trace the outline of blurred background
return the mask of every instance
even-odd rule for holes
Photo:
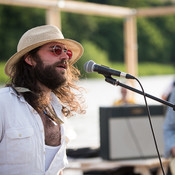
[[[84,63],[90,59],[94,60],[97,64],[103,64],[118,70],[126,71],[126,66],[124,63],[125,56],[124,45],[124,23],[128,17],[115,17],[83,14],[75,13],[64,11],[60,11],[60,15],[59,17],[63,33],[65,37],[74,39],[82,43],[85,51],[82,59],[78,61],[77,65],[80,69],[82,73],[82,78],[91,77],[95,78],[100,76],[97,74],[86,74],[83,69]],[[138,68],[138,76],[174,74],[175,70],[174,68],[175,60],[175,44],[174,46],[175,38],[175,15],[167,13],[164,15],[157,15],[151,17],[143,16],[137,17],[137,36]],[[46,9],[40,8],[39,9],[36,3],[36,8],[23,6],[22,3],[19,5],[14,5],[15,3],[3,4],[7,1],[1,0],[0,5],[0,50],[1,72],[0,81],[1,85],[6,79],[6,78],[3,72],[3,64],[10,56],[16,52],[16,46],[21,35],[27,30],[36,26],[46,24],[47,20],[46,17],[47,13]],[[75,1],[77,2],[88,2],[92,3],[136,9],[143,9],[161,7],[173,7],[175,2],[172,0],[125,0],[100,0],[102,1],[94,0]],[[27,2],[33,2],[33,0],[28,0]],[[55,2],[54,0],[50,0],[50,2]]]
[[[69,119],[71,129],[69,133],[72,140],[69,145],[70,148],[75,147],[99,147],[99,106],[112,106],[115,100],[119,100],[121,97],[120,88],[106,83],[103,76],[96,73],[86,73],[83,68],[84,65],[87,61],[92,60],[99,64],[105,65],[114,69],[129,73],[128,69],[131,65],[126,61],[130,59],[130,55],[126,55],[125,48],[127,47],[125,41],[125,30],[124,25],[126,21],[130,16],[118,17],[78,13],[66,10],[60,10],[59,13],[60,26],[65,38],[71,38],[81,43],[84,48],[84,54],[80,60],[75,64],[80,70],[82,75],[79,84],[86,89],[85,97],[87,102],[87,113],[84,115],[78,115]],[[150,13],[154,12],[154,8],[160,8],[159,15],[141,15],[136,18],[136,55],[136,60],[134,73],[143,84],[145,91],[160,98],[168,86],[174,79],[175,69],[175,17],[174,10],[170,7],[174,8],[175,4],[175,0],[99,0],[81,0],[72,2],[83,2],[91,3],[102,5],[106,5],[123,8],[131,9],[133,14],[145,9],[152,9]],[[33,27],[46,24],[48,21],[46,17],[47,13],[46,9],[40,8],[37,4],[30,6],[24,5],[17,0],[17,4],[8,2],[4,0],[0,0],[0,75],[0,85],[3,86],[8,82],[8,78],[4,73],[4,67],[5,63],[16,51],[17,44],[22,34],[27,30]],[[137,104],[144,104],[143,97],[134,93],[134,99]],[[148,99],[149,104],[160,104],[150,99]],[[34,0],[26,0],[25,2],[29,4],[34,2]],[[134,87],[140,88],[134,81]],[[70,2],[68,1],[60,0],[56,2]],[[122,78],[118,78],[121,82],[125,82]],[[166,11],[160,9],[168,7]],[[47,2],[55,2],[54,0],[46,1]],[[43,0],[37,0],[38,3]]]

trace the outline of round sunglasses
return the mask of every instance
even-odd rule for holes
[[[71,50],[68,50],[63,48],[58,45],[54,45],[56,46],[51,47],[53,53],[57,56],[59,56],[62,52],[63,51],[68,55],[69,59],[71,59],[73,54]]]

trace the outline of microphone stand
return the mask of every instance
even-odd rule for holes
[[[143,93],[143,92],[139,90],[124,84],[119,82],[119,81],[111,77],[107,76],[105,76],[105,81],[113,85],[120,86],[135,92],[142,95],[146,95],[145,96],[150,98],[161,103],[173,108],[174,112],[175,110],[175,105],[169,102],[156,97],[146,93]]]
[[[121,83],[117,80],[108,75],[104,75],[105,77],[105,81],[112,84],[113,85],[120,86],[135,92],[139,94],[143,95],[157,101],[166,105],[173,108],[174,112],[175,110],[175,105],[167,101],[160,99],[149,94],[148,94],[136,89]],[[162,163],[160,156],[160,153],[159,152],[157,143],[153,128],[150,115],[149,110],[146,112],[148,112],[148,116],[151,128],[151,129],[153,136],[154,141],[158,156],[159,160],[163,175],[165,175],[164,169]]]

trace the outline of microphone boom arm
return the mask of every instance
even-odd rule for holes
[[[107,76],[105,76],[105,81],[113,85],[120,86],[135,92],[142,95],[146,95],[145,96],[150,98],[163,104],[173,108],[174,112],[175,110],[175,105],[169,102],[156,97],[146,93],[143,93],[143,92],[139,90],[124,84],[119,82],[119,81],[111,77]]]

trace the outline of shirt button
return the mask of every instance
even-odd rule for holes
[[[23,136],[21,135],[23,134],[19,134],[19,137]]]

